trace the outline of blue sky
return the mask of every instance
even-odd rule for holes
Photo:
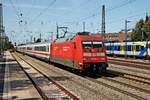
[[[148,0],[3,0],[3,4],[4,8],[3,7],[4,15],[4,24],[6,29],[6,33],[13,42],[23,43],[23,42],[31,40],[31,36],[36,38],[39,37],[39,33],[42,33],[42,37],[43,39],[47,39],[51,36],[50,32],[54,32],[54,36],[56,32],[56,23],[60,26],[65,26],[69,27],[69,32],[75,32],[82,31],[82,23],[86,21],[86,31],[95,32],[97,32],[101,30],[101,13],[102,5],[105,5],[106,9],[106,32],[118,32],[122,29],[124,29],[124,23],[125,19],[129,20],[132,22],[128,23],[128,28],[133,28],[135,24],[139,19],[144,18],[145,18],[147,12],[150,16],[150,5],[149,7],[150,1]]]

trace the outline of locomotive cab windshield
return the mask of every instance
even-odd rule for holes
[[[100,58],[101,56],[105,56],[103,43],[99,41],[89,41],[85,42],[86,41],[82,42],[83,56],[84,57],[96,57],[97,59],[98,55]]]
[[[82,46],[84,50],[85,49],[96,48],[102,48],[103,46],[102,42],[82,42]]]

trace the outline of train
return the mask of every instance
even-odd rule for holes
[[[150,41],[137,41],[135,42],[111,42],[105,43],[106,49],[106,53],[109,57],[109,55],[112,56],[112,55],[119,56],[128,56],[133,57],[144,58],[148,58],[149,60],[150,56]]]
[[[50,62],[59,64],[69,67],[78,71],[79,72],[106,72],[106,70],[108,66],[106,52],[105,46],[103,42],[103,37],[100,35],[93,35],[88,33],[88,34],[84,32],[79,32],[75,35],[70,37],[67,37],[59,38],[51,42],[35,43],[16,46],[16,50],[19,52],[32,56],[34,56],[41,59],[46,60]]]

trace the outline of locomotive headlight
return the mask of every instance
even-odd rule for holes
[[[105,53],[97,53],[97,56],[105,56]]]
[[[79,65],[82,65],[84,63],[79,62]]]
[[[83,53],[83,56],[92,56],[91,53]]]
[[[101,53],[101,56],[105,56],[105,53]]]

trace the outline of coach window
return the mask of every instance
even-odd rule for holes
[[[42,45],[40,48],[40,51],[44,51],[44,47]]]
[[[117,46],[115,44],[114,49],[115,50],[116,50]]]
[[[128,47],[129,46],[125,45],[125,51],[128,51]]]
[[[41,52],[41,47],[37,47],[39,52],[40,50]]]
[[[24,50],[25,50],[25,47],[21,48]]]
[[[120,48],[118,44],[117,49],[118,52]]]
[[[43,52],[44,50],[46,53],[47,49],[46,51],[46,46],[44,46],[43,48]]]
[[[35,46],[34,48],[35,52],[37,49]]]
[[[115,45],[111,46],[111,49],[114,50],[115,50]]]
[[[42,46],[38,47],[38,51],[42,51],[42,47],[40,47]]]
[[[119,51],[119,44],[117,47],[117,51]]]
[[[36,45],[34,49],[36,50],[34,51],[39,51],[39,49]]]
[[[120,46],[118,46],[118,51],[120,51]]]
[[[112,45],[112,49],[115,50],[115,46],[116,48],[115,44],[113,47]]]
[[[144,50],[144,46],[141,46],[141,50]]]
[[[101,48],[102,46],[102,42],[93,42],[93,48]]]
[[[109,50],[109,46],[106,46],[106,49]]]
[[[42,47],[40,45],[39,50],[40,51],[42,51]]]
[[[108,46],[108,49],[111,50],[112,46]]]
[[[140,45],[136,45],[136,51],[140,51]]]
[[[46,51],[46,46],[41,46],[40,49],[40,51]]]
[[[121,46],[123,47],[123,50],[125,50],[125,46]]]
[[[43,47],[41,45],[40,47],[40,51],[43,51]]]
[[[114,50],[118,49],[117,48],[116,44],[115,46],[114,44]]]
[[[40,47],[38,47],[38,51],[42,51],[42,48]]]
[[[82,45],[84,49],[87,49],[92,48],[92,42],[83,42]]]
[[[128,45],[128,51],[131,51],[131,45]]]
[[[120,46],[120,51],[124,50],[123,49],[123,46]]]
[[[113,50],[116,50],[116,45],[114,45],[113,48]]]
[[[108,50],[110,50],[111,46],[107,45],[106,48]]]
[[[46,49],[48,49],[45,51],[49,52],[49,46],[48,45]]]
[[[115,49],[117,52],[118,50],[118,46],[116,44]]]
[[[43,52],[44,50],[46,53],[47,50],[45,45],[43,48]]]
[[[110,50],[110,46],[107,45],[106,48],[108,50]]]
[[[32,50],[32,47],[27,47],[27,50]]]

